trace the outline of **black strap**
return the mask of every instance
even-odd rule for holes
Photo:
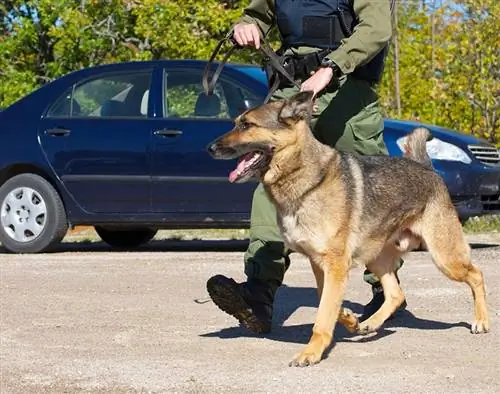
[[[232,31],[227,36],[218,43],[205,67],[202,82],[206,95],[212,95],[216,84],[219,77],[222,71],[224,66],[231,55],[235,50],[240,48],[240,46],[232,40]],[[211,66],[221,47],[226,41],[230,41],[233,44],[221,61],[218,66],[210,81],[208,79]]]
[[[272,49],[266,39],[263,38],[261,44],[260,49],[269,60],[270,64],[274,68],[284,76],[291,83],[298,88],[300,88],[300,86],[284,67],[282,63],[282,59],[279,58]]]
[[[279,78],[274,78],[273,81],[272,85],[268,87],[268,93],[265,98],[263,104],[264,102],[264,104],[268,102],[274,93],[278,88],[280,84],[280,82]]]
[[[208,95],[212,95],[216,84],[224,66],[234,50],[242,48],[233,40],[233,31],[231,30],[227,36],[218,43],[205,67],[202,83],[206,94]],[[268,59],[271,66],[281,74],[296,87],[300,88],[300,86],[287,71],[282,64],[282,60],[275,53],[266,39],[261,36],[261,43],[260,50]],[[227,41],[232,42],[232,47],[228,50],[219,64],[210,81],[209,80],[209,75],[211,66],[222,46]],[[276,78],[268,93],[264,102],[268,101],[278,85],[278,79]]]

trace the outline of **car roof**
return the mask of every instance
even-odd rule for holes
[[[101,72],[111,72],[115,71],[119,72],[127,70],[133,70],[158,67],[193,68],[203,69],[207,65],[207,60],[187,59],[161,59],[157,60],[143,60],[120,62],[96,65],[82,68],[63,75],[52,80],[29,93],[10,105],[8,108],[16,106],[36,95],[43,95],[46,89],[50,89],[56,85],[62,85],[66,84],[70,81],[88,77]],[[267,89],[267,79],[265,74],[260,66],[250,64],[227,62],[224,67],[243,74],[247,77],[255,81],[260,87],[263,90]],[[220,63],[214,62],[212,69],[214,70]]]
[[[55,79],[50,83],[60,80],[61,81],[76,77],[83,77],[100,72],[128,70],[156,67],[176,67],[180,68],[184,67],[195,68],[204,68],[207,64],[207,60],[185,59],[161,59],[159,60],[145,60],[121,62],[104,64],[82,68],[69,73]],[[244,74],[258,83],[267,89],[267,77],[261,66],[249,64],[232,62],[227,62],[224,67]],[[214,62],[211,69],[214,70],[218,67],[219,62]]]
[[[119,70],[125,68],[139,68],[146,67],[169,66],[204,67],[208,62],[204,60],[188,59],[162,59],[158,60],[144,60],[120,62],[91,66],[76,70],[66,75],[77,73],[84,71],[89,71],[94,72],[98,70],[108,71],[115,70]],[[258,66],[250,64],[228,62],[224,65],[226,67],[246,72],[259,73],[263,73],[262,68]],[[218,62],[214,62],[214,67],[218,65]]]

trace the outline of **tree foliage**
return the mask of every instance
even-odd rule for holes
[[[500,146],[500,126],[499,122],[500,110],[500,48],[499,44],[500,28],[498,21],[500,17],[500,2],[496,0],[461,0],[450,2],[433,0],[424,3],[404,1],[398,3],[398,24],[396,32],[399,45],[399,59],[401,119],[413,119],[449,127],[482,137]],[[396,105],[394,55],[394,49],[389,59],[381,90],[384,106],[389,116],[398,116]]]
[[[5,107],[27,93],[55,78],[81,68],[99,64],[132,60],[174,58],[208,59],[217,42],[225,35],[248,1],[233,0],[3,0],[0,5],[0,107]],[[500,93],[499,70],[500,2],[496,0],[400,0],[398,4],[398,21],[395,31],[398,41],[398,58],[399,90],[395,89],[396,70],[394,63],[395,52],[393,48],[380,89],[381,97],[387,116],[418,120],[449,127],[483,137],[500,146],[499,107]],[[232,61],[257,63],[260,58],[256,52],[241,50],[232,57]]]

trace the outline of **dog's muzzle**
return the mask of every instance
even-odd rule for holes
[[[210,144],[207,148],[208,153],[215,159],[231,159],[237,157],[238,155],[235,149],[230,148],[221,146],[218,142],[215,142]]]

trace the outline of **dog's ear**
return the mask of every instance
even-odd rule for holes
[[[313,101],[314,92],[310,91],[303,91],[296,94],[285,101],[283,106],[279,114],[279,120],[283,121],[292,120],[298,121],[299,120],[309,120],[311,116],[312,111]]]

